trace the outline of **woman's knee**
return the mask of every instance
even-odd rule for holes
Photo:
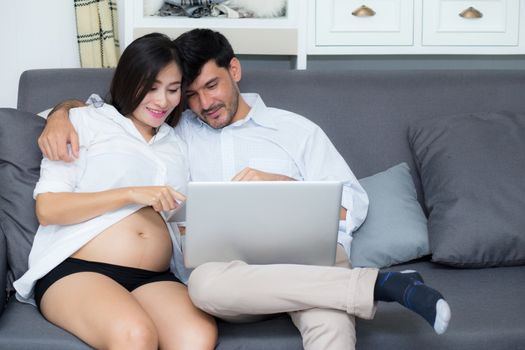
[[[109,348],[112,349],[154,349],[154,350],[158,349],[159,340],[157,332],[153,322],[145,318],[139,318],[133,319],[118,320],[114,323],[110,331]]]
[[[197,350],[214,349],[217,343],[218,333],[216,325],[214,319],[211,317],[208,319],[197,322],[188,324],[184,332],[183,339],[180,340],[182,344],[181,348],[186,349],[193,349]]]

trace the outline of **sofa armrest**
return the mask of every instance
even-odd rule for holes
[[[0,315],[2,314],[5,306],[6,298],[6,292],[7,284],[6,286],[7,278],[7,251],[6,242],[4,234],[0,230]]]

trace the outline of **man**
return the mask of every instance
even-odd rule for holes
[[[290,265],[251,266],[239,261],[227,263],[208,263],[200,266],[191,273],[188,283],[191,298],[198,307],[217,317],[236,322],[259,319],[269,314],[288,312],[302,335],[304,347],[308,349],[351,349],[355,347],[355,316],[367,319],[373,318],[376,301],[396,301],[425,318],[439,334],[445,332],[450,319],[450,309],[441,294],[425,285],[417,272],[395,273],[378,273],[378,269],[351,269],[348,258],[350,235],[365,220],[368,203],[366,194],[344,160],[319,127],[306,119],[293,113],[265,106],[261,98],[255,94],[240,94],[238,84],[242,75],[241,66],[226,38],[219,33],[204,29],[196,29],[183,34],[175,40],[182,60],[187,102],[190,110],[186,111],[175,129],[186,143],[191,177],[195,181],[306,180],[338,180],[344,183],[337,262],[337,267]],[[51,116],[45,131],[39,140],[43,153],[52,159],[68,159],[65,142],[69,138],[74,154],[77,150],[75,133],[68,125],[67,117]]]

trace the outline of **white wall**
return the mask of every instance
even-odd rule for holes
[[[16,107],[18,82],[21,73],[28,69],[51,68],[71,68],[80,67],[80,62],[76,37],[77,33],[73,0],[26,0],[20,1],[0,0],[0,107]],[[125,0],[117,0],[119,16],[123,20],[123,7]],[[123,21],[119,22],[120,38],[123,38]]]
[[[74,8],[72,0],[54,0],[50,1],[34,0],[14,1],[0,0],[0,107],[16,107],[18,80],[20,75],[24,70],[42,68],[59,68],[80,67],[79,58],[76,40],[76,29]]]

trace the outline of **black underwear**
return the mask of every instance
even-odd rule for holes
[[[102,274],[112,279],[121,285],[130,292],[139,287],[146,284],[161,281],[171,281],[181,283],[169,270],[159,272],[110,264],[106,263],[89,261],[73,258],[68,258],[43,277],[36,282],[34,293],[34,298],[39,309],[41,301],[44,294],[51,285],[60,279],[69,275],[80,272],[93,272]]]

